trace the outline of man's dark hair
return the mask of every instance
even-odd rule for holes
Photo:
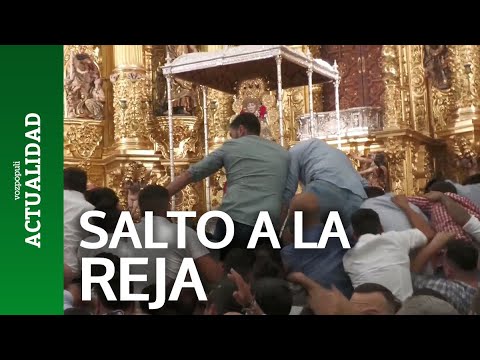
[[[253,270],[253,266],[255,262],[255,255],[253,251],[245,249],[237,248],[232,248],[227,254],[224,259],[223,264],[225,274],[229,274],[232,268],[236,271],[243,277],[245,281],[248,281],[249,276]]]
[[[457,267],[462,270],[467,272],[476,271],[478,262],[478,251],[476,247],[472,244],[468,242],[459,240],[452,240],[447,243],[446,250],[446,258]]]
[[[242,312],[242,306],[238,304],[236,300],[234,299],[233,294],[237,289],[235,283],[227,278],[225,278],[208,294],[208,305],[214,304],[218,315],[222,315],[228,312]]]
[[[464,185],[479,184],[480,182],[480,172],[479,174],[475,174],[468,177],[464,180],[462,184]]]
[[[354,293],[360,293],[365,294],[378,292],[382,294],[385,299],[394,312],[395,313],[401,308],[402,304],[400,300],[396,298],[390,290],[383,286],[379,284],[375,283],[365,283],[358,286],[354,289]]]
[[[104,292],[102,287],[97,282],[94,286],[94,290],[97,295],[99,300],[104,307],[108,310],[126,310],[130,308],[134,303],[133,301],[124,301],[120,300],[120,276],[117,272],[112,279],[108,281],[109,284],[115,296],[116,300],[109,301],[106,296]],[[134,292],[134,287],[132,282],[130,282],[129,290],[130,294]]]
[[[368,198],[373,198],[385,195],[385,191],[382,189],[378,187],[367,186],[369,187],[365,187],[364,189],[366,193]]]
[[[72,190],[80,192],[85,193],[87,186],[87,173],[83,169],[76,167],[70,167],[64,169],[64,190]]]
[[[457,193],[457,191],[455,187],[452,183],[445,181],[438,181],[434,183],[429,187],[429,192],[434,191],[436,191],[444,193]]]
[[[156,284],[152,284],[146,287],[142,290],[142,294],[149,294],[149,301],[139,301],[140,307],[145,314],[154,315],[177,315],[175,306],[175,302],[168,301],[168,298],[172,288],[173,288],[173,283],[171,283],[166,287],[165,294],[165,304],[159,309],[149,309],[149,303],[153,303],[156,299]]]
[[[121,212],[118,208],[119,198],[113,190],[109,188],[96,188],[86,192],[85,195],[86,200],[95,206],[95,210],[105,212],[105,218],[94,217],[89,221],[94,225],[103,229],[108,233],[112,233],[114,232],[121,214]]]
[[[238,115],[230,124],[230,128],[237,129],[242,126],[247,130],[248,134],[253,135],[260,135],[261,128],[259,119],[255,115],[251,113],[246,112]]]
[[[284,276],[284,272],[281,266],[269,256],[258,256],[257,254],[255,261],[253,265],[252,274],[254,280],[257,280],[265,278],[281,278]]]
[[[119,199],[117,195],[116,195],[115,191],[109,188],[104,187],[102,188],[97,188],[89,190],[85,192],[85,199],[93,205],[98,209],[110,209],[118,207]]]
[[[449,302],[448,301],[440,292],[439,294],[439,292],[429,288],[422,288],[418,289],[415,289],[412,295],[412,297],[415,296],[429,296],[437,298],[443,301]]]
[[[65,310],[64,311],[64,315],[91,315],[91,313],[84,309],[80,308],[69,308]]]
[[[380,234],[382,231],[380,220],[378,213],[371,209],[359,209],[353,213],[351,217],[351,222],[355,236],[359,237],[365,234]]]
[[[386,157],[384,153],[377,153],[374,158],[374,164],[379,167],[384,166],[386,166]]]
[[[120,272],[120,259],[118,256],[111,253],[105,252],[103,252],[98,254],[94,257],[100,258],[104,258],[109,259],[113,263],[115,268],[115,272],[118,273]],[[94,276],[104,276],[106,273],[106,268],[102,265],[92,265],[91,271],[91,275]]]
[[[425,185],[424,193],[428,193],[429,192],[432,185],[437,182],[441,181],[440,179],[436,177],[437,178],[433,178],[427,182],[426,187]]]
[[[290,289],[288,282],[282,279],[265,277],[255,281],[252,287],[252,291],[259,306],[267,315],[289,315],[293,302],[293,295]]]
[[[169,198],[170,198],[168,190],[162,186],[158,185],[149,185],[140,191],[138,199],[138,203],[142,213],[149,211],[155,211],[159,209],[168,210]]]

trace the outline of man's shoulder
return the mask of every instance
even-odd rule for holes
[[[222,148],[225,150],[229,150],[237,152],[241,148],[247,151],[251,150],[257,153],[267,153],[270,157],[273,152],[275,156],[279,155],[288,158],[290,153],[284,148],[280,145],[273,141],[269,140],[256,136],[244,136],[239,138],[229,140],[223,144]]]
[[[64,190],[64,204],[74,204],[76,209],[83,211],[93,210],[96,207],[85,199],[83,194],[79,192],[75,191],[68,190]]]

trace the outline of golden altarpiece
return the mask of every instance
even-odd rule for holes
[[[459,181],[478,170],[476,161],[480,137],[480,45],[384,45],[354,56],[337,44],[333,53],[341,76],[340,88],[341,130],[333,129],[334,115],[328,104],[327,84],[313,86],[313,109],[309,109],[309,94],[307,86],[283,90],[284,145],[288,148],[303,138],[314,135],[349,153],[365,156],[372,152],[384,152],[388,161],[390,189],[397,193],[415,194],[421,192],[427,181],[438,174]],[[224,45],[65,45],[64,50],[65,97],[64,142],[64,166],[80,166],[88,172],[90,183],[97,186],[107,186],[116,190],[125,208],[135,209],[135,196],[145,184],[167,184],[170,178],[169,131],[166,102],[166,83],[161,67],[173,57],[196,51],[219,51]],[[175,173],[180,173],[204,156],[206,145],[211,152],[228,139],[228,125],[232,117],[241,111],[244,104],[252,99],[268,108],[268,124],[274,141],[279,138],[278,113],[275,109],[276,88],[255,77],[239,84],[237,94],[232,95],[209,89],[206,101],[202,101],[202,91],[193,84],[173,79],[173,134]],[[207,210],[205,182],[190,185],[176,197],[175,207],[180,210],[192,210],[202,213]],[[367,88],[375,82],[375,101],[352,107],[347,99],[358,94],[357,90],[342,93],[342,86],[353,88],[361,81]],[[221,201],[226,175],[219,171],[209,180],[210,207],[215,208]],[[291,47],[317,58],[322,57],[323,45],[297,45]],[[204,106],[208,115],[208,134],[205,142],[203,118]],[[351,70],[347,60],[358,61],[358,69]],[[353,74],[363,74],[362,81]],[[369,60],[373,67],[365,66]],[[371,83],[369,77],[376,77]]]

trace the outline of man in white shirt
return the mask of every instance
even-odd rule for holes
[[[87,237],[90,234],[82,228],[80,224],[80,218],[83,213],[94,209],[94,206],[85,200],[84,194],[87,187],[87,176],[86,172],[79,168],[66,168],[64,171],[64,262],[76,275],[80,272],[77,255],[78,248],[81,240]]]
[[[135,257],[148,257],[148,263],[145,270],[142,274],[147,274],[147,284],[142,284],[142,288],[148,285],[156,282],[156,258],[166,258],[166,282],[175,281],[182,262],[184,258],[193,258],[197,269],[201,277],[208,282],[215,283],[221,279],[223,275],[223,269],[220,264],[215,261],[210,254],[208,249],[200,242],[195,231],[189,227],[185,227],[185,233],[186,237],[184,250],[177,247],[178,241],[178,225],[171,222],[165,217],[169,206],[169,193],[164,187],[157,185],[148,185],[139,194],[139,205],[142,215],[142,219],[140,223],[136,224],[136,230],[142,244],[142,249],[135,249]],[[145,211],[153,211],[153,243],[168,243],[168,249],[144,249],[146,232],[145,225]],[[131,268],[140,268],[143,266],[137,265]],[[138,291],[138,284],[137,285],[135,291]]]
[[[383,195],[370,198],[364,201],[360,207],[361,208],[371,209],[378,213],[382,227],[384,232],[395,231],[402,231],[412,229],[412,225],[405,214],[397,205],[392,202],[393,193],[388,193]],[[429,221],[423,213],[416,205],[409,204],[410,208],[421,216],[422,216],[425,221]]]
[[[426,245],[429,240],[433,238],[434,232],[429,225],[421,216],[411,209],[405,196],[397,196],[392,199],[403,211],[415,229],[400,231],[383,232],[379,216],[373,209],[359,209],[352,216],[352,224],[354,232],[354,236],[357,240],[355,246],[346,253],[343,260],[345,270],[350,277],[354,288],[365,283],[374,283],[379,284],[387,288],[399,299],[403,301],[413,293],[410,269],[410,261],[409,254],[410,250]]]
[[[445,180],[451,183],[455,186],[458,195],[463,196],[467,198],[471,201],[477,206],[480,207],[480,174],[476,174],[467,178],[462,184],[455,183],[450,180]]]

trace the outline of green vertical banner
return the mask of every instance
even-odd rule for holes
[[[0,211],[1,234],[0,243],[0,281],[2,289],[0,297],[0,314],[63,314],[63,121],[63,46],[2,46],[0,48],[0,66],[2,73],[0,84]]]

